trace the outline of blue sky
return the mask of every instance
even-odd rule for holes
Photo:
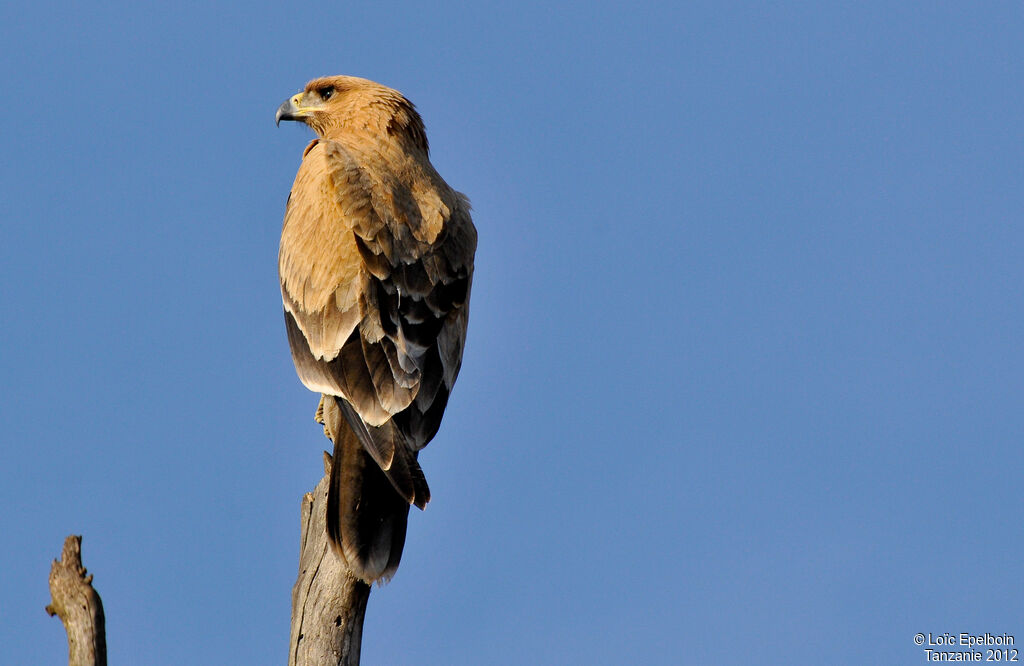
[[[413,511],[403,564],[392,583],[372,593],[362,646],[366,664],[919,663],[915,632],[1010,633],[1024,641],[1022,500],[1024,212],[1024,12],[1018,3],[572,3],[313,4],[107,3],[102,7],[41,3],[0,7],[0,86],[6,116],[0,164],[0,374],[0,664],[61,663],[67,650],[61,624],[45,615],[47,570],[67,533],[84,533],[84,557],[106,606],[111,664],[282,663],[287,650],[290,589],[297,571],[299,499],[320,478],[323,437],[311,418],[317,401],[296,379],[284,337],[275,256],[285,200],[310,132],[272,123],[277,105],[314,76],[344,73],[375,79],[406,92],[424,115],[437,169],[473,202],[480,239],[465,362],[441,431],[421,458],[434,495],[426,512]]]

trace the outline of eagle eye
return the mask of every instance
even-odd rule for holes
[[[319,89],[318,92],[319,96],[325,101],[331,98],[335,91],[334,87],[329,86]]]

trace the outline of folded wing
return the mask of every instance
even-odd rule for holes
[[[430,495],[414,455],[434,437],[459,370],[465,338],[476,236],[466,199],[447,186],[425,159],[386,163],[369,148],[320,139],[308,147],[289,199],[282,236],[279,264],[283,302],[291,350],[299,376],[309,389],[342,398],[349,408],[341,408],[363,446],[407,501],[422,506]]]

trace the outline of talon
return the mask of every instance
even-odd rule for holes
[[[325,426],[326,431],[326,426],[324,416],[324,397],[322,394],[314,417],[315,421]]]

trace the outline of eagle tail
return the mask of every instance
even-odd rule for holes
[[[355,576],[369,583],[390,580],[399,565],[406,537],[407,521],[410,505],[395,490],[385,474],[365,450],[346,423],[335,438],[334,454],[328,493],[326,516],[328,536],[336,552],[344,559]]]

